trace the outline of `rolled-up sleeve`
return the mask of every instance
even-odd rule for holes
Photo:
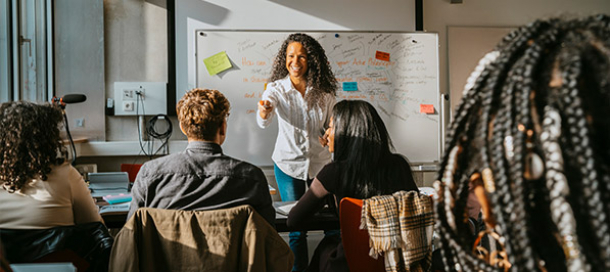
[[[274,117],[277,105],[277,92],[274,87],[270,86],[265,90],[265,91],[262,96],[262,100],[269,100],[274,108],[274,109],[269,115],[267,119],[263,119],[260,115],[260,111],[258,109],[256,115],[257,123],[260,128],[264,128],[268,127],[271,123]]]

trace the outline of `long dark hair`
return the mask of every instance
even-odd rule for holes
[[[58,124],[62,122],[62,113],[59,107],[46,103],[41,105],[23,101],[2,103],[0,107],[0,180],[3,188],[10,192],[21,189],[30,179],[37,178],[47,181],[47,175],[51,170],[51,165],[63,163],[62,155],[65,155],[65,149],[61,142]]]
[[[437,229],[441,239],[443,260],[447,271],[460,267],[465,271],[498,271],[498,268],[472,254],[473,243],[469,228],[465,227],[464,211],[468,196],[468,183],[481,174],[495,224],[493,230],[501,236],[512,271],[610,271],[610,118],[610,16],[599,15],[580,19],[568,19],[554,18],[536,21],[516,30],[504,38],[497,48],[483,59],[471,77],[448,133],[446,146],[448,151],[444,156],[436,185],[438,192],[436,201]]]
[[[345,196],[364,199],[373,196],[394,193],[389,190],[390,169],[388,169],[387,158],[392,155],[393,146],[385,124],[373,106],[366,101],[354,100],[343,100],[335,105],[333,112],[333,122],[335,134],[334,143],[334,161],[341,163],[344,170],[340,181],[341,187]],[[409,166],[407,170],[410,174],[411,170]]]
[[[289,44],[293,42],[301,43],[307,53],[307,64],[308,68],[306,73],[307,79],[307,86],[312,87],[312,91],[306,94],[305,99],[309,106],[317,105],[324,93],[336,95],[337,85],[337,81],[329,65],[324,49],[315,39],[308,35],[300,33],[296,33],[288,36],[281,46],[276,56],[272,69],[271,82],[284,78],[288,75],[288,71],[286,67],[286,51]]]

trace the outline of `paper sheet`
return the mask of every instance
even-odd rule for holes
[[[287,216],[292,208],[293,207],[297,204],[296,202],[294,203],[287,204],[279,206],[278,205],[277,209],[276,209],[278,213],[282,214]]]

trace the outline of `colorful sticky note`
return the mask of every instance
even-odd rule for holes
[[[357,91],[358,89],[357,82],[343,82],[343,90],[346,91]]]
[[[435,112],[434,107],[432,104],[420,104],[420,113],[429,114],[433,114]]]
[[[205,59],[204,58],[204,63],[207,69],[209,74],[213,76],[232,67],[232,65],[225,51],[222,51],[212,56]]]
[[[376,56],[375,54],[376,59],[378,59],[384,61],[390,61],[390,54],[385,52],[380,51],[376,51]]]

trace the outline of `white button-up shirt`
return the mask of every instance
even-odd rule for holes
[[[258,125],[262,128],[269,126],[274,116],[278,115],[279,130],[274,151],[271,158],[281,170],[291,177],[304,180],[315,177],[321,168],[330,161],[330,153],[320,144],[318,137],[323,135],[325,129],[328,125],[333,108],[337,100],[332,94],[325,94],[316,106],[309,108],[305,100],[292,84],[289,77],[268,84],[262,98],[271,102],[274,110],[267,119],[262,119],[257,112],[256,116]],[[311,91],[311,87],[307,87],[306,93]]]

